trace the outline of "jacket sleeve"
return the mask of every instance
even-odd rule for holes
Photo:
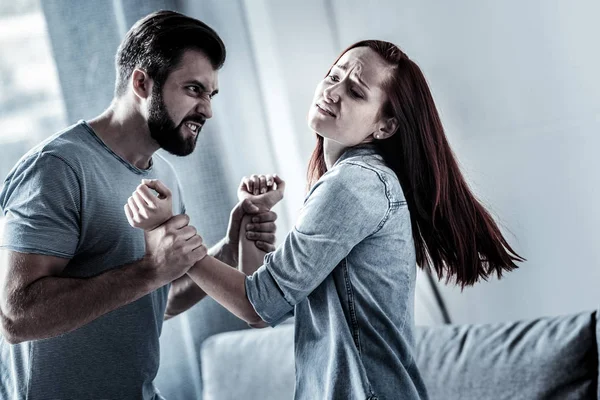
[[[265,256],[264,265],[251,276],[246,279],[246,294],[259,316],[267,323],[275,325],[288,315],[292,308],[307,297],[351,251],[353,247],[382,227],[390,208],[385,185],[377,172],[361,165],[349,163],[340,163],[321,178],[310,192],[301,211],[298,221],[281,246]]]

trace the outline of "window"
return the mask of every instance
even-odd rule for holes
[[[66,114],[55,64],[52,54],[44,17],[39,0],[21,0],[0,2],[0,88],[0,176],[3,181],[20,157],[32,147],[47,137],[65,127]]]

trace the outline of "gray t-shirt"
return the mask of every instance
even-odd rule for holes
[[[67,129],[54,135],[27,153],[10,172],[0,193],[0,205],[6,218],[3,237],[0,247],[20,252],[57,256],[71,259],[61,275],[67,277],[88,278],[142,258],[145,252],[144,232],[129,226],[122,207],[142,179],[159,179],[173,189],[174,214],[185,212],[180,187],[172,166],[162,157],[154,154],[151,167],[145,170],[138,169],[110,150],[83,120]],[[0,369],[0,399],[161,399],[153,384],[159,365],[159,338],[169,289],[167,285],[72,332],[54,338],[31,341],[11,346],[0,337],[0,354],[9,366]]]

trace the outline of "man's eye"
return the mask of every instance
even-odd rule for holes
[[[329,75],[330,80],[334,82],[339,82],[339,77],[336,75]]]
[[[199,93],[200,91],[200,89],[196,86],[188,86],[187,88],[194,93]]]

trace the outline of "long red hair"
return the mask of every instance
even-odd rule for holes
[[[376,148],[387,164],[397,175],[403,189],[409,209],[418,265],[425,269],[433,268],[440,279],[444,275],[449,280],[453,279],[462,287],[472,285],[481,279],[485,280],[494,273],[500,278],[503,273],[517,268],[516,262],[525,261],[510,246],[489,213],[472,193],[461,172],[445,135],[441,121],[426,80],[419,67],[392,43],[373,40],[366,40],[354,44],[343,51],[334,64],[351,48],[366,47],[376,51],[393,69],[384,85],[387,101],[380,112],[383,117],[395,117],[398,121],[398,131],[388,139],[374,141]],[[326,171],[322,137],[317,134],[317,144],[310,161],[307,174],[309,189]]]

